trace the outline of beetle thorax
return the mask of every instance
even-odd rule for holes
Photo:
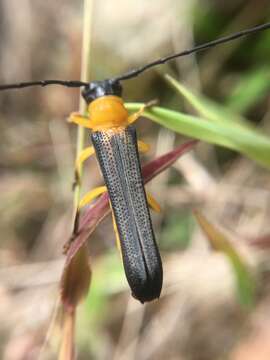
[[[107,130],[113,128],[122,127],[126,127],[128,124],[128,112],[124,105],[123,100],[117,96],[110,95],[108,96],[104,96],[97,99],[91,102],[88,108],[91,124],[91,128],[95,131]]]

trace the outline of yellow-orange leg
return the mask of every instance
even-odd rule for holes
[[[106,186],[100,186],[102,187],[98,187],[86,193],[81,200],[78,207],[75,218],[73,231],[71,237],[64,246],[63,249],[63,253],[66,254],[73,240],[77,233],[79,224],[80,209],[84,206],[91,202],[93,200],[98,196],[105,192],[107,190]]]
[[[105,192],[107,190],[106,186],[102,186],[94,189],[85,194],[83,198],[81,200],[79,204],[79,209],[88,204],[98,196]],[[114,216],[112,210],[112,216],[113,226],[116,237],[116,241],[117,247],[121,255],[121,253],[120,240]]]
[[[116,245],[120,254],[121,258],[122,256],[120,241],[119,235],[115,219],[113,212],[112,210],[112,216],[113,228],[115,233],[116,241]]]
[[[102,186],[94,189],[85,194],[85,195],[81,200],[79,204],[79,209],[88,204],[96,198],[107,190],[106,186]],[[154,211],[159,212],[161,210],[159,205],[155,199],[148,193],[147,194],[147,200],[149,205]],[[116,244],[118,249],[121,255],[121,249],[119,236],[117,227],[114,216],[112,210],[112,215],[113,227],[115,232],[116,238]]]
[[[91,156],[95,153],[93,146],[88,146],[90,147],[87,147],[80,152],[75,162],[75,174],[74,178],[73,189],[79,182],[80,184],[80,178],[79,174],[80,172],[79,170],[83,163]]]
[[[146,194],[147,200],[148,203],[151,209],[159,213],[161,210],[161,208],[159,204],[154,198],[154,197],[147,192]]]
[[[139,152],[145,153],[149,151],[150,147],[149,145],[144,142],[140,140],[137,141],[138,147]]]
[[[81,151],[81,152],[76,160],[75,165],[75,170],[78,171],[78,170],[83,163],[91,156],[95,153],[94,147],[93,146],[89,146]],[[142,141],[140,140],[138,140],[138,148],[140,152],[144,153],[148,151],[149,151],[150,146]]]
[[[79,209],[80,209],[84,206],[88,204],[92,201],[97,197],[103,193],[107,191],[107,190],[106,186],[100,186],[86,193],[81,200],[79,204]]]
[[[93,146],[89,146],[81,151],[81,152],[77,158],[75,164],[75,170],[77,173],[79,169],[84,162],[91,156],[95,153]]]
[[[94,147],[92,146],[90,146],[81,151],[81,152],[75,162],[75,184],[76,184],[80,181],[79,176],[79,169],[84,162],[91,156],[95,153]],[[140,152],[144,153],[148,151],[149,151],[150,146],[142,141],[140,140],[138,140],[138,148]]]
[[[131,114],[128,118],[128,123],[131,124],[137,120],[138,120],[139,117],[142,116],[142,115],[146,108],[150,107],[156,104],[158,102],[155,100],[153,100],[145,104],[135,113]]]
[[[88,116],[85,116],[77,112],[72,112],[74,113],[71,113],[68,119],[68,122],[74,123],[81,126],[92,129],[89,118]]]
[[[75,180],[74,178],[73,188],[80,182],[79,173],[79,169],[83,162],[94,153],[94,149],[92,147],[88,147],[81,152],[76,160],[75,167]],[[68,122],[74,123],[80,126],[86,127],[87,128],[91,128],[89,117],[83,115],[77,112],[72,112],[74,113],[71,113],[68,119]]]

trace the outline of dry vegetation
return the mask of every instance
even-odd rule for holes
[[[221,359],[244,360],[265,360],[270,358],[269,277],[268,249],[270,244],[270,172],[231,151],[200,143],[195,150],[178,161],[172,169],[155,179],[149,186],[162,205],[163,213],[154,217],[156,231],[163,257],[165,277],[163,294],[160,301],[143,306],[130,297],[114,242],[111,219],[107,218],[96,230],[90,241],[90,251],[93,273],[92,291],[80,308],[77,318],[77,359],[151,359],[216,360]],[[75,129],[65,121],[69,113],[78,109],[79,91],[56,87],[0,93],[0,102],[0,192],[1,196],[0,215],[1,240],[0,255],[0,357],[6,360],[37,359],[43,345],[58,297],[58,286],[64,262],[62,248],[71,232],[73,167],[74,159]],[[269,1],[212,1],[142,0],[95,1],[93,30],[92,79],[101,79],[116,74],[157,57],[216,37],[226,32],[231,32],[266,21],[270,10]],[[82,1],[0,0],[0,83],[46,78],[75,79],[80,77]],[[269,33],[206,52],[197,58],[189,57],[165,68],[194,90],[200,91],[223,104],[243,78],[249,79],[258,70],[264,68],[266,77],[270,72],[269,58],[270,38]],[[194,206],[200,209],[225,232],[252,268],[257,281],[257,301],[251,312],[243,309],[237,301],[232,270],[223,255],[211,251],[192,215]],[[153,71],[126,83],[125,100],[142,101],[158,98],[163,106],[189,111],[191,107],[181,103],[158,73]],[[270,130],[269,85],[259,87],[244,105],[235,102],[241,112],[269,134]],[[138,124],[138,132],[152,147],[149,158],[165,152],[181,142],[181,137],[142,119]],[[89,160],[84,175],[84,191],[102,182],[96,163]],[[54,359],[50,352],[57,347],[60,328],[48,333],[51,341],[44,347],[43,358]]]

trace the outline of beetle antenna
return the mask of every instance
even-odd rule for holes
[[[264,24],[256,26],[252,28],[246,29],[230,35],[196,46],[193,48],[186,50],[160,58],[152,62],[137,68],[131,70],[117,77],[111,79],[112,82],[116,82],[130,79],[138,76],[145,71],[149,69],[159,65],[164,64],[176,58],[185,56],[211,48],[221,44],[229,42],[251,34],[266,30],[270,28],[270,22]],[[76,87],[84,87],[89,85],[89,83],[80,81],[51,80],[40,80],[42,81],[24,82],[4,85],[0,85],[0,90],[19,89],[27,87],[36,86],[61,85],[61,86],[77,88]]]
[[[182,51],[159,59],[150,63],[135,69],[131,70],[120,76],[112,79],[116,81],[127,80],[136,77],[145,71],[153,67],[163,64],[176,58],[181,57],[205,50],[206,49],[228,42],[232,41],[245,36],[265,30],[270,28],[270,22],[260,25],[223,37],[197,46],[191,49]]]
[[[50,85],[61,85],[67,87],[73,87],[73,88],[85,86],[89,85],[89,83],[85,82],[77,81],[73,81],[55,80],[43,80],[39,81],[27,82],[13,83],[15,84],[0,85],[0,90],[19,89],[34,86],[39,86],[44,87]]]

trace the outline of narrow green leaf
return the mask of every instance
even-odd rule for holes
[[[239,301],[243,306],[250,307],[254,304],[255,298],[255,283],[253,278],[244,260],[230,242],[224,234],[215,227],[198,211],[194,211],[194,214],[198,223],[205,234],[212,248],[216,251],[222,252],[227,257],[230,262],[232,266],[236,281],[237,287],[237,293]]]
[[[194,94],[176,80],[169,75],[165,75],[165,79],[176,89],[178,93],[182,95],[198,112],[204,118],[214,122],[222,128],[223,134],[231,139],[234,145],[232,148],[239,151],[248,156],[262,165],[269,167],[269,149],[270,139],[266,137],[261,133],[248,121],[243,117],[228,108],[213,101],[200,94]]]
[[[251,106],[255,104],[260,99],[266,95],[270,87],[270,69],[265,67],[260,67],[245,75],[241,77],[237,84],[226,100],[226,105],[232,110],[236,112],[243,112]]]
[[[144,111],[144,116],[171,130],[181,134],[187,136],[202,140],[214,144],[223,146],[230,149],[235,150],[245,155],[254,160],[261,165],[270,169],[270,139],[254,130],[241,125],[237,126],[220,121],[216,122],[205,118],[189,115],[159,107],[154,106]],[[142,105],[141,103],[130,103],[125,106],[132,111],[138,111]]]
[[[223,106],[215,102],[200,94],[195,94],[192,92],[190,90],[168,74],[164,76],[167,82],[182,96],[191,104],[198,113],[200,115],[209,120],[216,122],[220,122],[221,124],[228,125],[232,126],[241,125],[245,128],[252,125],[246,121],[243,117],[236,113],[229,110],[228,107]]]

